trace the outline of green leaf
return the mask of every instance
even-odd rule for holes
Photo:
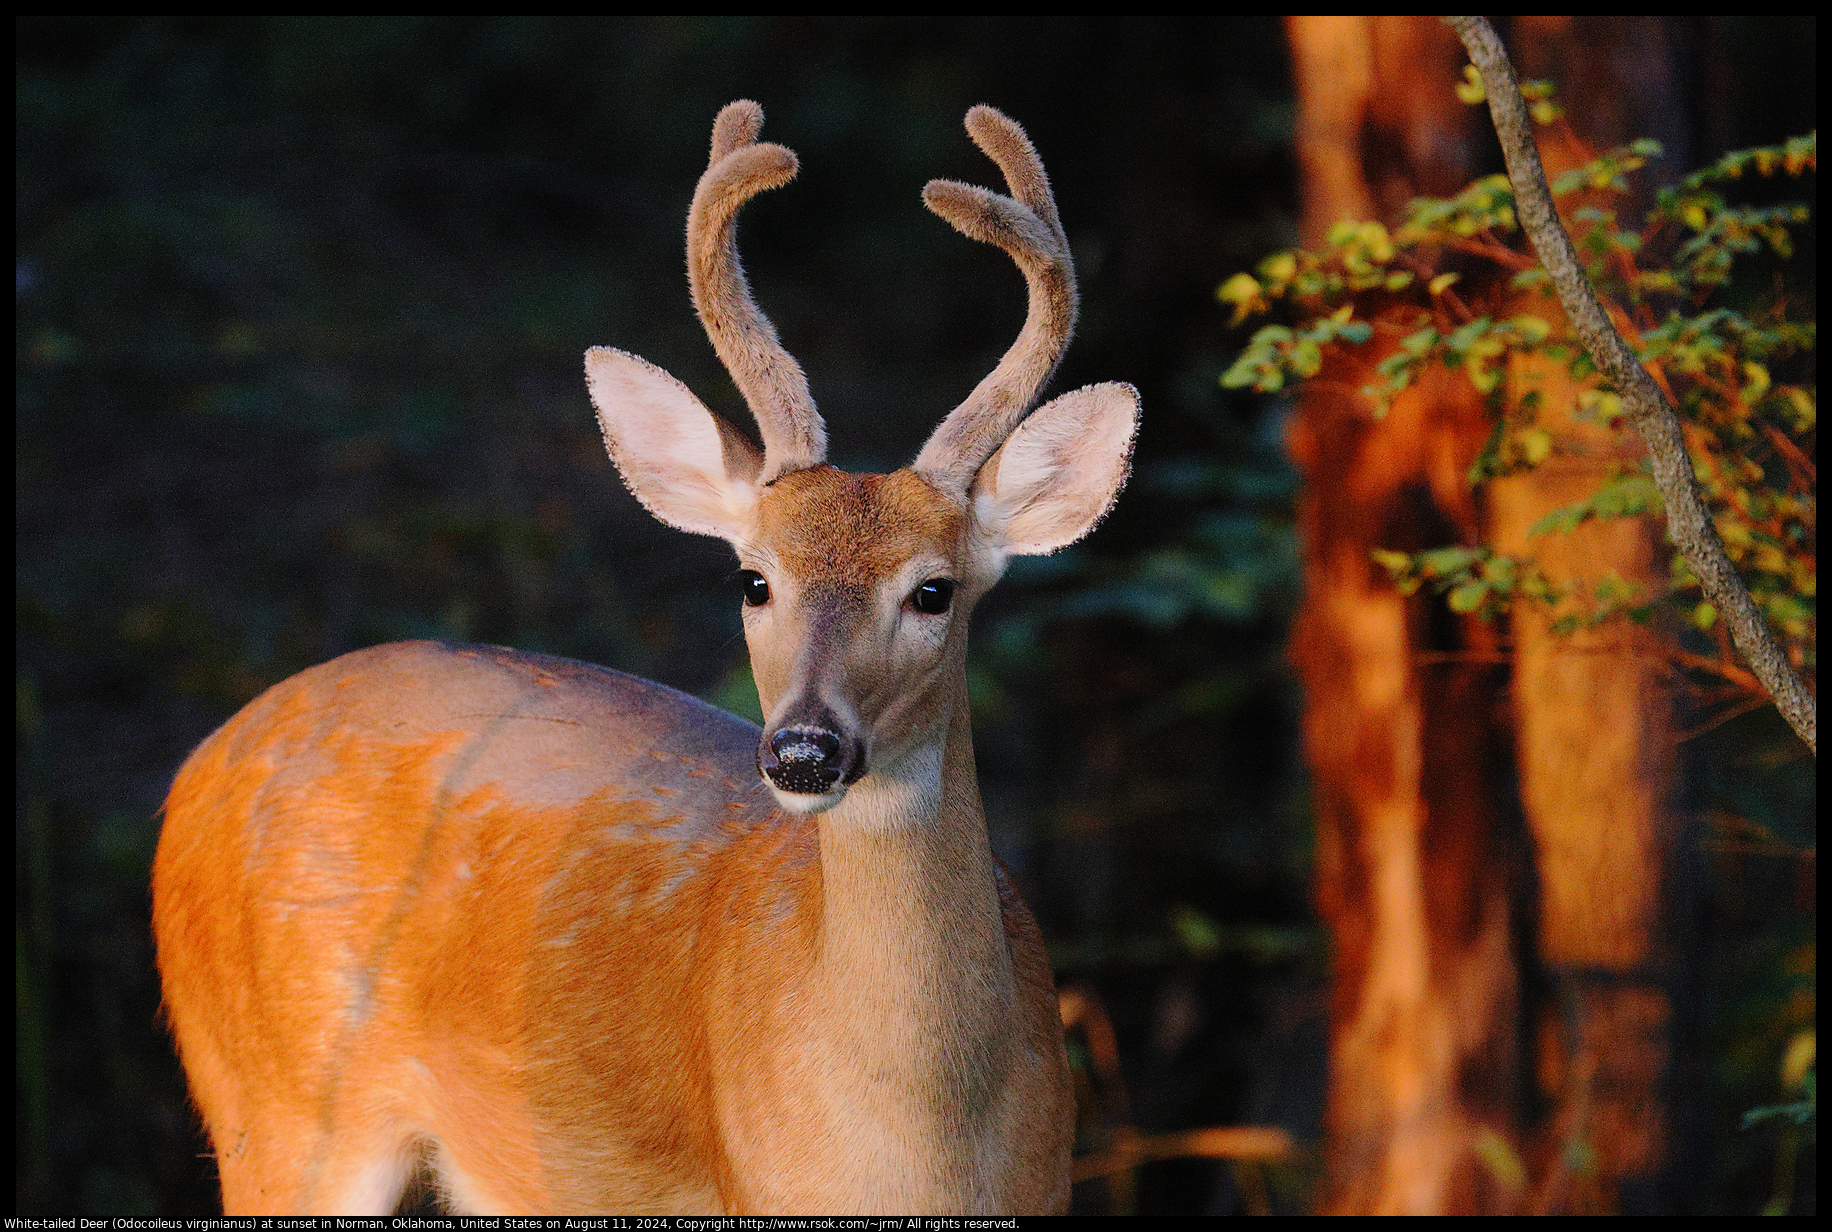
[[[1492,322],[1490,317],[1484,316],[1462,326],[1446,337],[1445,342],[1448,349],[1454,353],[1467,352],[1491,328]]]
[[[1274,254],[1260,263],[1259,271],[1270,283],[1285,283],[1290,281],[1298,272],[1298,261],[1295,254],[1289,251]]]
[[[1508,1140],[1492,1128],[1483,1125],[1476,1132],[1473,1145],[1475,1153],[1494,1180],[1510,1194],[1517,1194],[1525,1188],[1528,1178],[1527,1169],[1519,1154]]]
[[[1354,240],[1358,232],[1360,224],[1352,220],[1342,220],[1332,226],[1327,233],[1325,241],[1327,247],[1334,248],[1340,248]]]
[[[1250,304],[1258,297],[1262,289],[1260,283],[1250,275],[1243,272],[1234,275],[1218,288],[1217,295],[1221,302],[1239,304]]]
[[[1468,568],[1482,557],[1481,550],[1457,546],[1427,550],[1418,554],[1417,559],[1427,574],[1433,576],[1443,576],[1456,573]]]
[[[1534,427],[1525,429],[1518,433],[1516,438],[1523,458],[1531,466],[1536,466],[1545,460],[1552,453],[1553,439],[1550,433],[1540,428]]]
[[[1745,1111],[1741,1128],[1748,1129],[1769,1120],[1779,1119],[1792,1121],[1795,1125],[1806,1125],[1815,1119],[1816,1101],[1802,1101],[1793,1103],[1758,1107]]]
[[[1529,531],[1530,536],[1552,533],[1567,533],[1591,518],[1608,518],[1635,516],[1662,508],[1658,492],[1650,476],[1644,471],[1635,471],[1618,476],[1607,482],[1588,497],[1553,511],[1540,518]]]
[[[1486,102],[1486,92],[1479,73],[1473,65],[1464,65],[1464,80],[1454,86],[1456,96],[1461,102],[1473,106]]]
[[[1480,608],[1490,589],[1486,582],[1478,581],[1471,581],[1453,589],[1448,596],[1447,602],[1451,610],[1463,614],[1473,612]]]
[[[1746,383],[1743,390],[1743,398],[1752,405],[1760,400],[1767,392],[1771,383],[1770,373],[1763,365],[1750,361],[1744,361],[1742,368]]]
[[[1254,384],[1258,370],[1258,365],[1251,354],[1244,354],[1220,377],[1220,384],[1225,388],[1243,388]]]
[[[1208,917],[1193,907],[1183,903],[1172,910],[1171,925],[1180,942],[1192,957],[1199,959],[1211,958],[1220,951],[1222,943],[1216,924]]]
[[[1497,592],[1511,591],[1515,587],[1516,577],[1516,560],[1511,557],[1503,555],[1488,558],[1480,562],[1478,573]]]
[[[1541,317],[1522,314],[1510,318],[1508,324],[1521,334],[1531,344],[1537,344],[1545,340],[1551,333],[1551,325]]]
[[[1357,238],[1365,250],[1369,258],[1378,263],[1384,263],[1392,259],[1394,251],[1389,234],[1384,226],[1375,220],[1361,223],[1357,230]]]
[[[1292,351],[1290,362],[1291,369],[1297,376],[1306,377],[1314,375],[1320,368],[1322,360],[1321,348],[1314,340],[1306,338],[1298,341]]]

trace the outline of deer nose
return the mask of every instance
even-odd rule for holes
[[[844,777],[847,784],[857,781],[864,771],[864,757],[858,745],[827,728],[801,725],[782,728],[767,739],[759,751],[759,769],[778,790],[800,794],[825,795]]]

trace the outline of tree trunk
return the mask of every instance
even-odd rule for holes
[[[1669,1143],[1665,1088],[1671,1063],[1672,1004],[1661,946],[1674,822],[1670,811],[1676,775],[1672,680],[1656,629],[1619,619],[1595,631],[1557,634],[1547,609],[1522,604],[1513,614],[1513,694],[1521,801],[1533,838],[1538,887],[1536,955],[1545,992],[1531,1026],[1539,1097],[1553,1108],[1538,1127],[1529,1210],[1595,1212],[1661,1210]],[[1526,536],[1540,516],[1595,491],[1614,465],[1638,462],[1645,453],[1631,436],[1633,456],[1619,457],[1623,438],[1573,417],[1576,390],[1563,370],[1533,372],[1516,362],[1509,381],[1532,380],[1543,396],[1538,425],[1554,435],[1553,455],[1536,470],[1492,483],[1488,494],[1489,536],[1499,550],[1533,554],[1553,580],[1619,578],[1657,592],[1666,574],[1664,540],[1654,518],[1588,522],[1569,535]],[[1681,173],[1694,162],[1676,83],[1679,66],[1666,20],[1637,16],[1596,18],[1520,17],[1512,23],[1513,54],[1522,77],[1555,79],[1572,126],[1589,147],[1600,150],[1651,134],[1667,148],[1666,172]],[[1541,141],[1548,176],[1555,177],[1591,156],[1575,142]],[[1644,179],[1639,196],[1616,204],[1629,227],[1645,212],[1653,191]]]
[[[1578,541],[1524,540],[1539,515],[1595,487],[1604,464],[1601,429],[1588,434],[1549,387],[1541,422],[1560,441],[1553,465],[1495,485],[1478,502],[1464,478],[1491,425],[1481,398],[1460,375],[1434,370],[1377,421],[1358,391],[1384,353],[1374,344],[1335,355],[1303,390],[1289,443],[1306,481],[1299,512],[1308,590],[1293,637],[1293,657],[1306,688],[1305,738],[1316,781],[1318,900],[1335,947],[1324,1209],[1342,1213],[1472,1213],[1544,1208],[1612,1209],[1620,1179],[1651,1176],[1659,1167],[1668,1000],[1647,978],[1660,907],[1671,736],[1651,638],[1640,630],[1559,639],[1544,612],[1521,611],[1504,647],[1491,626],[1449,613],[1438,596],[1400,597],[1371,562],[1370,551],[1493,541],[1500,550],[1538,552],[1548,573],[1653,580],[1660,564],[1651,523],[1614,522]],[[1459,104],[1451,90],[1464,61],[1456,36],[1434,18],[1291,18],[1307,243],[1344,217],[1396,220],[1410,197],[1452,193],[1470,178],[1484,114]],[[1546,25],[1531,28],[1548,61],[1597,32]],[[1554,988],[1538,1024],[1521,997],[1544,961]],[[1543,1103],[1531,1097],[1525,1040],[1532,1039]],[[1591,95],[1566,91],[1561,97],[1580,126]],[[1586,90],[1615,88],[1587,75]]]

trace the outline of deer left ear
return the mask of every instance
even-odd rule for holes
[[[1031,412],[975,476],[972,501],[974,516],[984,534],[1010,555],[1048,555],[1084,537],[1105,515],[1126,481],[1140,410],[1138,391],[1127,383],[1090,385],[1059,397]]]

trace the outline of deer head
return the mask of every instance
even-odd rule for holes
[[[757,141],[763,118],[759,104],[741,100],[724,107],[714,125],[710,160],[689,209],[688,250],[691,293],[709,337],[759,425],[762,452],[665,371],[615,348],[593,348],[586,355],[587,381],[611,457],[637,500],[670,527],[726,539],[738,554],[744,581],[744,628],[765,718],[758,767],[784,808],[812,813],[832,808],[867,773],[935,784],[952,723],[965,716],[966,616],[1015,555],[1049,554],[1081,538],[1104,516],[1125,481],[1139,408],[1136,390],[1119,382],[1088,386],[1031,409],[1068,345],[1078,305],[1070,252],[1041,161],[1018,124],[986,105],[967,112],[966,131],[1003,172],[1010,196],[953,181],[931,181],[924,204],[969,237],[999,246],[1013,258],[1029,284],[1029,310],[1019,337],[993,371],[944,419],[910,466],[887,475],[849,474],[825,464],[826,431],[801,370],[749,293],[733,235],[738,211],[753,195],[786,184],[798,171],[792,151]]]

